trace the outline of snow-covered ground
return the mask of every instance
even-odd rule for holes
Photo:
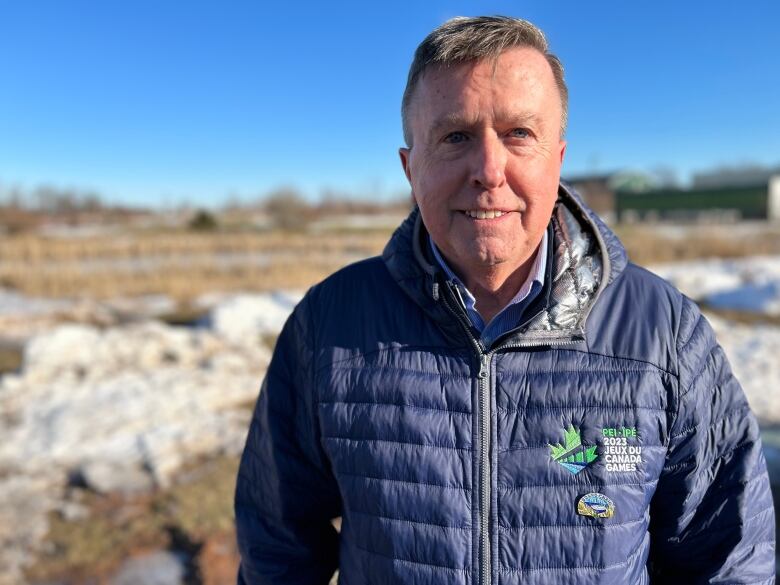
[[[279,293],[254,295],[213,295],[200,301],[202,305],[212,307],[202,326],[193,328],[173,327],[150,319],[101,327],[82,323],[50,324],[46,331],[28,331],[21,371],[0,377],[0,568],[0,584],[21,582],[20,572],[47,530],[47,513],[53,509],[74,510],[63,498],[65,484],[75,478],[100,492],[141,492],[155,486],[166,487],[182,466],[201,457],[219,454],[239,455],[243,447],[252,406],[271,355],[263,340],[276,335],[302,293]],[[63,307],[34,301],[24,307],[24,298],[6,297],[37,316]]]
[[[114,326],[126,321],[158,317],[175,311],[177,305],[173,299],[165,295],[148,295],[136,297],[120,297],[106,300],[34,298],[0,287],[0,343],[18,345],[24,344],[31,337],[38,334],[44,334],[61,323],[87,323],[104,327]]]
[[[651,266],[647,268],[669,281],[691,298],[703,301],[713,307],[739,310],[772,315],[780,315],[780,256],[757,256],[745,258],[701,260]]]

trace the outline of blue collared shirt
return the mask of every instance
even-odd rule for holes
[[[548,233],[545,231],[537,251],[535,259],[527,279],[509,303],[486,324],[476,309],[476,299],[449,267],[441,255],[433,240],[429,237],[429,243],[433,254],[439,264],[446,274],[448,279],[454,282],[461,293],[467,313],[474,327],[480,332],[483,343],[488,347],[499,336],[517,326],[521,320],[524,311],[543,289],[547,262]]]

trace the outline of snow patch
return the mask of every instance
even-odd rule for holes
[[[261,336],[277,333],[302,294],[295,293],[224,296],[213,306],[206,327],[183,328],[150,321],[105,327],[76,324],[58,325],[34,336],[26,343],[21,371],[0,378],[0,525],[35,527],[35,531],[0,532],[0,565],[19,573],[46,530],[46,514],[61,505],[63,487],[70,478],[79,478],[97,491],[139,491],[155,485],[166,487],[184,464],[197,458],[221,453],[237,455],[242,451],[251,414],[271,354]],[[8,506],[26,486],[44,486],[50,499],[35,498],[36,506]]]
[[[780,256],[755,256],[746,258],[701,260],[650,266],[647,268],[670,282],[688,296],[718,308],[739,310],[776,315],[780,315]]]

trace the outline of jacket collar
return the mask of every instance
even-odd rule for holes
[[[571,342],[584,338],[585,320],[603,290],[622,272],[627,262],[626,251],[615,235],[582,201],[579,195],[568,185],[562,181],[551,219],[553,238],[549,244],[552,248],[551,282],[550,293],[545,304],[536,315],[509,334],[497,340],[500,345],[542,345]],[[463,331],[442,297],[449,292],[444,290],[446,277],[431,255],[426,244],[427,232],[416,206],[391,238],[384,250],[382,257],[391,275],[401,288],[449,335],[456,335],[462,341]]]

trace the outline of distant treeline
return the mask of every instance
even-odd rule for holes
[[[147,211],[116,205],[107,205],[98,193],[91,191],[58,188],[46,186],[27,191],[15,187],[7,189],[0,187],[0,233],[14,234],[34,231],[46,224],[78,225],[123,222],[129,218],[149,213]]]
[[[0,184],[0,233],[12,234],[34,231],[45,225],[79,226],[122,223],[139,218],[153,224],[157,217],[168,227],[179,226],[208,230],[244,222],[248,219],[262,217],[268,225],[276,228],[298,230],[321,218],[348,215],[370,215],[409,208],[412,202],[409,196],[384,199],[369,196],[359,198],[345,194],[325,193],[319,200],[313,201],[302,196],[298,191],[288,188],[278,189],[244,202],[232,198],[218,208],[207,209],[194,206],[185,201],[172,209],[154,209],[111,204],[96,191],[58,188],[47,186],[24,190],[17,187],[5,188]]]
[[[4,209],[19,209],[39,211],[54,213],[67,213],[75,210],[90,211],[100,210],[106,208],[101,197],[96,191],[57,188],[49,186],[43,186],[28,191],[17,187],[5,188],[0,187],[0,206]]]
[[[401,197],[387,201],[351,198],[334,194],[327,194],[318,201],[309,201],[296,191],[292,189],[281,189],[272,192],[263,197],[258,199],[256,203],[243,206],[243,210],[251,208],[265,214],[274,226],[283,229],[300,229],[317,220],[326,217],[353,215],[369,215],[404,209],[411,206],[411,197]],[[242,206],[236,207],[228,205],[224,211],[242,211]]]

